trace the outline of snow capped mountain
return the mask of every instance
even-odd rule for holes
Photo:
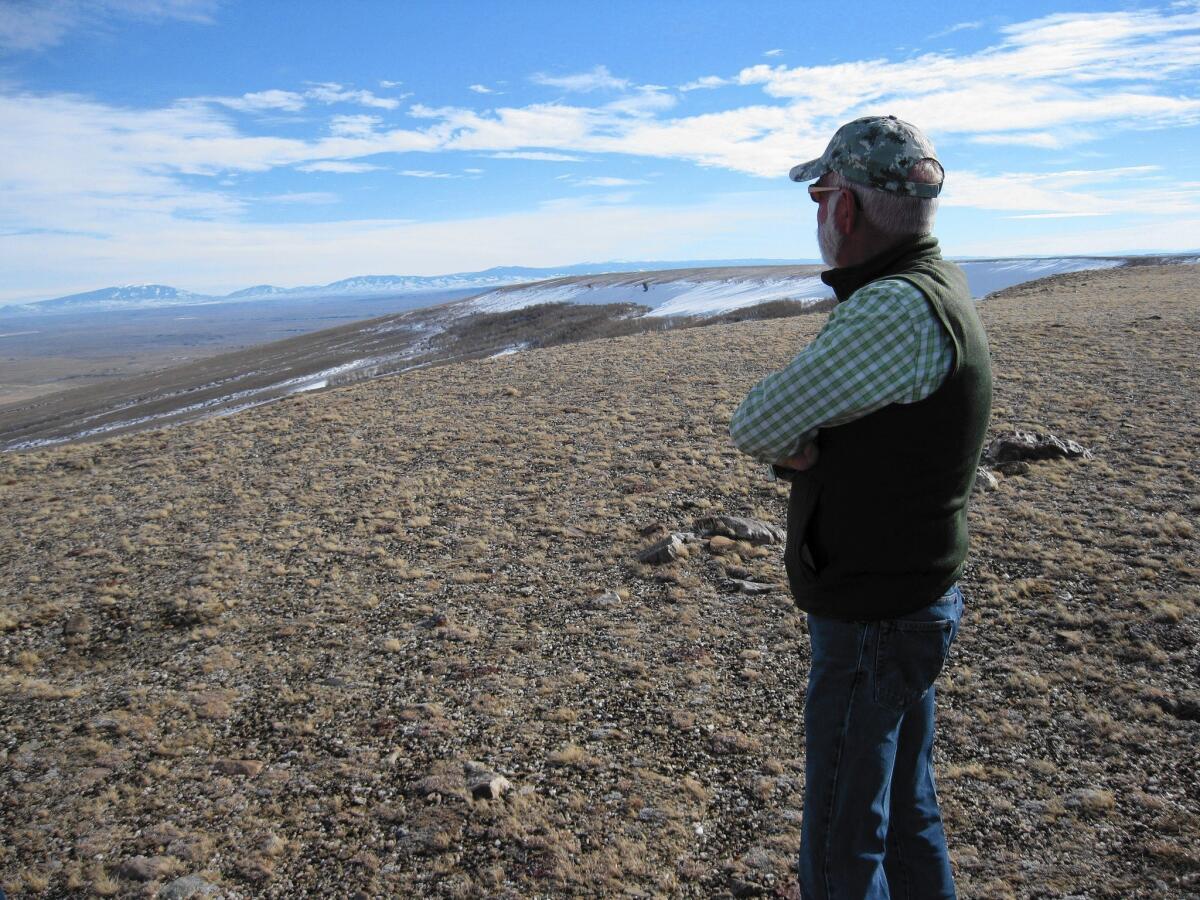
[[[633,302],[652,307],[652,315],[710,315],[774,299],[816,300],[831,295],[817,276],[821,267],[774,260],[713,260],[698,262],[660,261],[588,263],[553,268],[497,267],[475,272],[428,276],[362,275],[322,285],[284,288],[266,284],[250,287],[222,296],[203,295],[156,283],[107,288],[34,303],[0,306],[0,315],[56,314],[165,308],[189,305],[213,305],[265,299],[310,301],[319,298],[381,298],[428,293],[478,290],[486,292],[470,302],[474,311],[495,311],[548,302],[596,303]],[[1024,281],[1062,273],[1121,266],[1129,263],[1130,257],[1060,257],[1042,258],[975,259],[960,261],[976,298]],[[1187,262],[1181,257],[1161,257],[1162,262]],[[413,301],[410,307],[443,300]]]
[[[250,287],[229,293],[222,298],[228,300],[254,297],[261,297],[272,296],[289,293],[289,289],[265,284]]]
[[[142,284],[106,288],[62,297],[29,305],[36,307],[39,312],[116,309],[138,308],[144,306],[158,306],[200,302],[207,299],[201,295],[181,290],[171,286],[159,284]]]

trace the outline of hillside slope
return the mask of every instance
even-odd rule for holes
[[[726,422],[745,390],[817,333],[823,315],[622,337],[452,365],[295,396],[238,415],[166,431],[0,457],[0,883],[12,896],[148,895],[192,875],[242,896],[354,895],[519,897],[556,895],[785,896],[799,836],[806,628],[783,589],[779,547],[701,542],[681,561],[655,569],[636,563],[637,551],[667,529],[690,530],[696,517],[719,511],[783,522],[785,491],[729,445]],[[1198,567],[1200,282],[1190,265],[1074,274],[1001,293],[982,304],[997,372],[993,431],[1029,421],[1094,448],[1093,460],[1037,463],[975,499],[965,625],[940,689],[939,787],[962,897],[1189,897],[1200,891],[1200,593]],[[469,788],[486,769],[512,783],[500,799],[475,799]],[[762,596],[731,592],[730,575],[778,586]]]

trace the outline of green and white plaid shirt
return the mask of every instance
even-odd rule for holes
[[[883,279],[864,286],[835,307],[818,336],[783,369],[764,378],[748,394],[732,417],[730,429],[734,444],[744,452],[772,465],[794,454],[815,438],[820,428],[845,424],[893,403],[909,404],[928,397],[941,385],[953,366],[953,341],[922,293],[910,283],[900,279]]]

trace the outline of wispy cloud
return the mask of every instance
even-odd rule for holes
[[[396,98],[386,97],[379,97],[367,90],[356,90],[347,88],[340,84],[333,82],[316,84],[305,93],[306,96],[326,104],[343,103],[351,103],[371,107],[376,107],[389,110],[398,108],[400,100]]]
[[[6,0],[0,6],[0,49],[12,51],[40,51],[59,44],[70,32],[102,28],[109,22],[122,19],[161,20],[179,20],[210,24],[218,5],[216,0],[54,0],[50,2],[17,2]]]
[[[482,84],[471,84],[467,88],[475,93],[484,94],[492,94],[496,92],[494,90]]]
[[[696,90],[704,90],[717,88],[731,84],[737,84],[736,79],[729,79],[716,76],[705,76],[679,86],[679,90],[685,92]]]
[[[356,174],[379,170],[384,167],[367,163],[360,163],[330,160],[332,161],[320,161],[297,166],[298,171],[313,173]]]
[[[538,161],[563,162],[580,162],[584,159],[578,156],[560,153],[540,151],[502,151],[490,154],[490,158],[503,159],[518,159]]]
[[[644,180],[610,176],[591,176],[572,180],[574,184],[587,187],[617,187],[638,185],[648,183]]]
[[[398,108],[401,101],[407,94],[398,97],[379,97],[369,91],[350,89],[336,83],[323,83],[311,87],[301,92],[288,90],[274,89],[248,93],[235,97],[224,97],[216,96],[191,98],[193,102],[212,103],[243,112],[264,112],[269,111],[300,112],[311,101],[327,105],[348,104],[391,110]]]
[[[534,74],[530,79],[535,83],[568,91],[586,93],[598,90],[624,90],[630,86],[630,82],[626,79],[614,77],[605,65],[598,65],[588,72],[557,76],[541,73]]]
[[[289,204],[313,204],[322,205],[336,203],[340,198],[336,194],[329,192],[287,192],[279,194],[271,195],[261,198],[267,202]]]
[[[775,49],[770,49],[763,52],[763,56],[770,57],[777,57],[782,55],[785,51],[780,48],[773,48]]]
[[[453,179],[462,177],[461,175],[450,173],[427,170],[402,170],[399,174],[409,177],[431,179]]]
[[[306,103],[305,95],[292,91],[272,89],[244,94],[239,97],[215,97],[198,99],[219,104],[235,110],[250,112],[258,112],[270,110],[280,110],[290,112],[302,111]]]
[[[338,137],[361,138],[369,137],[374,135],[382,121],[378,116],[358,114],[359,115],[339,115],[332,118],[329,125],[330,133]]]
[[[975,30],[983,27],[985,23],[982,21],[970,21],[957,23],[946,28],[929,35],[929,40],[937,39],[967,30]]]

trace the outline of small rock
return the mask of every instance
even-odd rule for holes
[[[1172,703],[1167,711],[1175,717],[1184,721],[1200,722],[1200,693],[1183,693]]]
[[[999,435],[989,445],[984,457],[992,463],[1004,463],[1008,462],[1065,458],[1092,458],[1092,452],[1074,441],[1061,439],[1053,434],[1018,430]]]
[[[198,875],[193,874],[181,877],[169,883],[159,890],[157,896],[158,900],[190,900],[194,898],[214,897],[220,894],[220,888]]]
[[[680,534],[673,533],[641,551],[638,556],[640,562],[652,565],[664,564],[676,560],[684,551],[684,542]]]
[[[995,466],[996,471],[1007,477],[1020,476],[1025,475],[1030,471],[1030,467],[1027,462],[1018,460],[998,463]]]
[[[621,599],[620,595],[613,591],[609,591],[590,599],[587,603],[588,607],[594,609],[609,609],[621,604]]]
[[[472,797],[477,800],[498,800],[513,787],[510,781],[501,775],[493,775],[489,778],[479,780],[471,785]]]
[[[730,590],[750,595],[760,595],[770,593],[778,589],[776,585],[749,581],[744,579],[730,578],[725,583],[725,587]]]
[[[713,535],[708,542],[708,548],[710,552],[720,555],[726,553],[735,546],[735,541],[727,537],[720,535]]]
[[[63,627],[63,632],[64,636],[86,635],[90,633],[92,628],[90,619],[82,613],[78,613],[68,618]]]
[[[975,492],[988,492],[995,491],[999,485],[999,480],[993,472],[986,467],[981,466],[977,468],[976,477],[974,488]]]
[[[766,892],[766,888],[754,882],[735,877],[730,881],[730,890],[733,896],[739,898],[758,897],[763,896]]]
[[[264,764],[258,760],[238,759],[226,759],[217,760],[214,766],[221,774],[246,776],[253,778],[261,772]]]
[[[149,857],[138,855],[125,860],[118,869],[119,874],[128,878],[141,881],[148,881],[157,880],[174,872],[179,866],[178,860],[168,856],[159,856]]]
[[[702,536],[718,535],[739,540],[746,540],[753,544],[773,544],[783,542],[786,536],[784,530],[775,525],[752,518],[717,515],[700,518],[696,521],[694,527],[696,533]]]

